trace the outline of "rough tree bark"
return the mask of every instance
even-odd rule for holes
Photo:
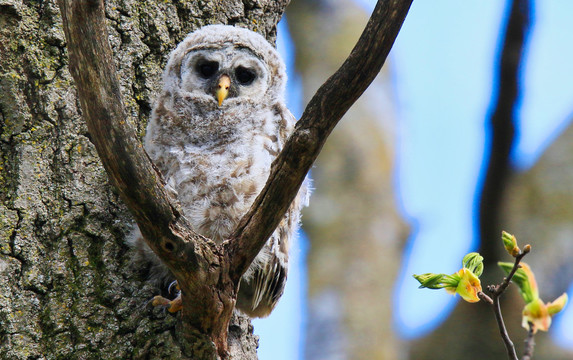
[[[60,13],[56,1],[34,1],[0,0],[0,336],[0,359],[52,358],[83,359],[127,359],[132,358],[181,359],[180,345],[174,334],[175,318],[146,308],[146,303],[158,291],[145,282],[146,272],[130,267],[131,254],[124,243],[124,236],[129,230],[132,217],[109,183],[80,112],[77,95],[68,68],[68,57]],[[225,1],[177,2],[124,0],[106,2],[107,29],[129,122],[142,134],[168,53],[189,32],[208,23],[235,23],[260,32],[273,42],[276,34],[275,27],[288,1]],[[235,358],[256,358],[257,340],[247,318],[238,318],[232,323],[229,342],[234,342]]]
[[[184,308],[175,337],[168,328],[170,344],[167,351],[176,351],[170,356],[202,358],[224,357],[228,356],[227,330],[240,278],[284,213],[328,135],[337,122],[373,79],[385,60],[412,1],[390,1],[379,3],[360,41],[344,65],[319,91],[308,107],[296,130],[272,168],[269,182],[230,240],[220,246],[195,235],[164,194],[159,179],[137,141],[135,133],[124,108],[121,91],[124,84],[117,81],[113,55],[110,50],[106,33],[111,13],[119,9],[113,6],[106,8],[107,22],[104,18],[103,1],[70,2],[61,0],[60,4],[70,59],[70,68],[77,86],[83,115],[87,122],[89,134],[110,177],[122,198],[130,208],[140,228],[152,247],[176,275],[183,292]],[[157,356],[157,337],[152,336],[143,348],[133,346],[132,353],[142,349],[144,357]],[[10,251],[13,255],[17,244],[16,240],[24,209],[15,208],[18,219],[10,234]],[[100,290],[109,296],[107,290],[115,284],[96,270],[93,275],[99,279]],[[88,256],[88,260],[75,267],[95,265],[106,269],[106,256],[96,257],[95,261]],[[126,300],[126,296],[119,295],[106,300],[106,309],[115,314],[116,307],[112,300]],[[89,325],[91,313],[78,322],[85,327],[86,336],[97,335]],[[88,241],[88,254],[103,255],[93,248],[94,238]],[[73,244],[67,241],[70,258],[77,262]],[[77,327],[70,330],[71,342],[77,339]],[[120,33],[120,41],[131,38],[127,30]],[[95,306],[82,297],[86,311]],[[219,7],[211,10],[210,14],[226,13]],[[115,335],[124,339],[125,330],[118,329]],[[239,348],[251,347],[247,340],[239,343]],[[77,278],[76,287],[83,289],[82,278]],[[129,17],[129,12],[124,9],[118,15]],[[101,351],[101,347],[96,345],[88,351]],[[14,13],[18,16],[17,5],[11,4]],[[53,282],[46,291],[49,296],[54,286]],[[134,307],[129,303],[125,308],[127,313]],[[106,243],[100,243],[100,249],[105,249]],[[176,10],[181,11],[186,7],[181,5]],[[60,106],[66,110],[67,101]],[[70,346],[64,339],[62,346]],[[55,305],[66,305],[56,300]],[[75,123],[82,123],[76,116]],[[47,316],[40,316],[40,323]],[[92,310],[97,316],[100,310]],[[42,323],[41,330],[48,327]],[[109,357],[110,352],[101,353]],[[188,296],[193,302],[185,301]],[[34,262],[33,256],[27,261]]]

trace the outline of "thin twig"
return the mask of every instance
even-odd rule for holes
[[[486,302],[490,305],[492,305],[494,304],[493,299],[483,292],[481,291],[480,290],[477,294],[479,298],[485,302]]]
[[[514,344],[513,343],[510,338],[505,325],[501,311],[499,299],[510,283],[517,270],[521,267],[520,263],[524,256],[530,252],[531,247],[527,244],[521,252],[515,257],[514,265],[507,277],[505,277],[502,283],[498,285],[493,285],[486,287],[491,294],[491,298],[484,294],[477,293],[480,298],[492,305],[500,333],[500,334],[505,345],[509,360],[518,360]]]
[[[487,259],[496,259],[496,249],[490,239],[496,238],[494,234],[498,231],[502,196],[511,173],[509,158],[515,139],[516,114],[515,109],[518,105],[522,90],[520,86],[520,73],[533,15],[532,6],[532,0],[510,0],[510,10],[504,30],[502,47],[496,68],[496,81],[499,85],[497,93],[493,96],[488,124],[491,128],[490,148],[486,174],[479,204],[479,218],[481,238],[484,239],[480,253]],[[518,359],[513,345],[506,330],[499,304],[499,298],[508,286],[513,276],[519,267],[519,263],[526,252],[516,257],[513,269],[500,285],[488,287],[492,295],[493,307],[499,329],[507,351],[509,359],[514,360]]]
[[[524,248],[524,250],[519,253],[515,258],[514,266],[508,275],[501,284],[495,287],[495,292],[498,296],[502,294],[509,285],[512,279],[516,272],[521,266],[519,265],[523,257],[530,252],[531,247],[527,244]]]
[[[534,337],[535,331],[534,327],[535,325],[533,323],[529,322],[529,328],[527,337],[525,340],[525,348],[522,360],[531,360],[533,356],[533,353],[535,344]]]
[[[501,311],[500,306],[499,300],[499,296],[493,295],[493,303],[494,312],[501,336],[506,348],[509,359],[514,360],[518,360],[518,359],[514,345],[510,338],[505,325]]]

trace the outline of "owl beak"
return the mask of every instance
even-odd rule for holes
[[[222,75],[219,79],[217,88],[216,92],[216,96],[218,101],[218,105],[221,106],[222,102],[227,98],[229,92],[229,88],[231,83],[231,78],[227,75]]]

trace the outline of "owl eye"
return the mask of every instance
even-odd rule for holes
[[[244,67],[237,67],[235,71],[235,76],[240,84],[243,85],[247,85],[251,84],[256,77],[256,73],[253,71]]]
[[[207,79],[213,76],[217,71],[219,67],[218,63],[214,61],[207,61],[205,62],[201,62],[197,64],[196,70],[200,75],[202,77],[206,79]]]

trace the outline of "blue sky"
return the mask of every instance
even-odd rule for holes
[[[421,298],[417,284],[410,275],[414,273],[435,272],[452,273],[460,268],[462,256],[476,248],[473,216],[475,193],[483,156],[486,135],[484,124],[491,101],[494,62],[499,45],[499,33],[507,2],[476,0],[414,1],[391,54],[391,69],[398,100],[398,153],[395,185],[403,216],[407,219],[413,231],[409,239],[401,272],[395,291],[395,323],[397,332],[406,339],[424,335],[443,321],[456,303],[454,298],[442,291],[426,291]],[[567,125],[573,109],[573,25],[570,20],[573,13],[573,2],[548,0],[535,3],[535,19],[523,70],[524,95],[519,113],[518,141],[511,159],[519,169],[525,170],[532,166],[542,153]],[[308,241],[303,238],[293,249],[293,259],[285,294],[278,307],[268,319],[254,320],[255,330],[261,337],[260,360],[300,359],[304,333],[306,276],[304,266]],[[286,60],[289,73],[289,109],[300,118],[302,102],[300,98],[299,81],[293,72],[294,66],[290,41],[284,21],[279,28],[278,46]],[[552,335],[560,345],[573,348],[573,306],[569,306],[563,315],[555,319]],[[376,1],[356,0],[370,13]],[[568,293],[573,299],[573,284]]]
[[[397,164],[396,184],[403,213],[411,225],[414,232],[408,242],[407,253],[396,290],[395,301],[396,307],[395,318],[398,329],[403,336],[414,337],[433,329],[436,320],[443,320],[455,303],[455,299],[444,292],[427,291],[421,300],[417,283],[410,275],[428,272],[452,273],[460,269],[462,256],[475,249],[473,226],[473,202],[484,149],[484,121],[491,97],[493,63],[502,12],[498,2],[467,1],[461,2],[441,1],[437,2],[414,2],[392,51],[391,60],[398,103],[399,144]]]
[[[446,292],[425,292],[423,300],[417,295],[417,283],[411,277],[411,273],[437,272],[452,273],[460,268],[460,260],[464,254],[477,248],[473,217],[475,191],[482,162],[486,136],[484,124],[491,100],[492,91],[497,85],[492,83],[494,62],[500,45],[499,33],[506,11],[504,2],[492,1],[444,1],[414,2],[393,49],[391,61],[397,93],[400,124],[397,179],[396,183],[403,212],[415,229],[409,241],[400,279],[397,284],[395,321],[399,333],[406,338],[421,336],[445,319],[455,302]],[[568,124],[573,106],[573,45],[569,35],[573,33],[570,17],[573,3],[560,1],[537,1],[535,8],[535,19],[522,76],[524,91],[521,107],[518,112],[518,140],[511,159],[521,171],[531,167],[546,148]],[[558,338],[568,331],[562,323],[553,332]]]

